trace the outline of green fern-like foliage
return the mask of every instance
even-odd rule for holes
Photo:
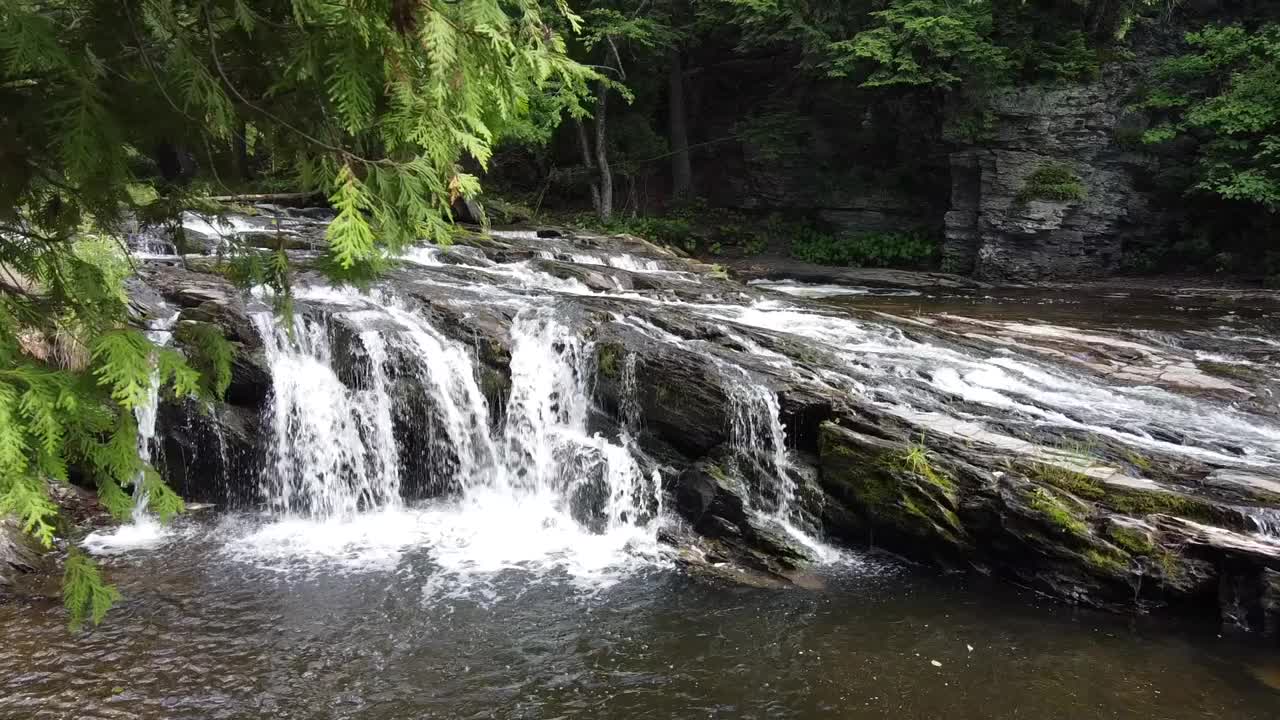
[[[54,544],[57,508],[47,488],[74,478],[95,484],[102,504],[119,518],[129,515],[134,493],[147,495],[150,508],[163,517],[181,511],[181,501],[138,456],[134,412],[158,381],[163,392],[177,397],[218,396],[230,384],[231,347],[213,326],[181,325],[187,354],[153,345],[131,320],[122,283],[131,268],[119,244],[128,220],[174,228],[179,210],[199,204],[200,184],[186,183],[184,155],[210,169],[242,139],[296,174],[295,188],[330,195],[340,214],[329,230],[325,267],[336,280],[367,281],[399,247],[425,239],[448,243],[453,203],[480,193],[478,179],[460,168],[464,157],[483,169],[496,142],[509,133],[527,132],[530,107],[582,114],[580,99],[598,75],[566,57],[564,40],[553,28],[580,24],[563,0],[470,0],[446,3],[405,0],[129,0],[10,0],[0,4],[0,513],[13,517],[47,548]],[[116,597],[88,558],[74,552],[66,559],[65,596],[73,625],[100,620]],[[242,283],[270,286],[283,313],[290,310],[288,255],[233,245],[224,249],[229,274]]]
[[[69,624],[73,631],[78,629],[86,617],[96,624],[100,623],[112,606],[122,598],[119,592],[112,587],[104,583],[95,564],[84,553],[74,550],[69,553],[64,565],[63,599],[70,618]]]

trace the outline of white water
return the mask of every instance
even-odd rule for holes
[[[859,286],[810,283],[787,280],[752,280],[748,285],[798,297],[815,299],[850,296],[872,295],[879,296],[896,296],[907,297],[921,295],[918,291],[907,289],[896,289],[874,288]]]
[[[474,349],[438,330],[422,312],[395,298],[327,288],[300,288],[296,298],[325,308],[348,335],[347,347],[335,347],[326,322],[300,319],[292,339],[269,313],[254,317],[265,342],[275,388],[267,423],[274,438],[263,495],[271,515],[230,521],[219,531],[223,553],[242,561],[278,568],[332,566],[350,570],[395,566],[406,551],[425,551],[440,568],[425,590],[431,597],[485,591],[495,573],[516,570],[540,577],[561,573],[593,588],[658,559],[657,531],[661,520],[661,478],[647,467],[635,443],[645,422],[637,398],[637,357],[628,351],[621,358],[620,431],[616,437],[593,432],[594,349],[577,317],[561,308],[606,301],[614,319],[668,345],[690,343],[646,318],[655,306],[677,308],[729,337],[758,361],[827,385],[832,394],[854,393],[914,417],[932,413],[973,421],[1076,429],[1215,462],[1266,465],[1280,460],[1280,428],[1235,410],[1152,387],[1116,385],[1008,352],[985,352],[918,339],[896,325],[828,315],[781,298],[744,305],[693,302],[637,292],[596,292],[574,279],[559,279],[527,262],[479,262],[492,283],[479,284],[435,269],[445,264],[439,248],[410,250],[402,259],[419,267],[422,281],[451,288],[444,302],[457,309],[474,302],[508,309],[512,382],[507,407],[495,414],[480,387]],[[796,478],[776,392],[726,360],[719,366],[732,403],[729,433],[734,461],[750,466],[752,510],[775,521],[824,560],[830,552],[800,528]],[[406,433],[425,433],[436,451],[427,471],[443,498],[407,507],[399,495],[407,480],[400,456]],[[834,369],[814,369],[766,347],[760,330],[781,334],[835,359]],[[569,254],[574,262],[643,272],[667,272],[659,261],[630,255]],[[397,404],[416,392],[431,411],[429,428],[398,428]],[[826,296],[828,290],[797,286],[799,295]],[[1182,444],[1164,439],[1170,432],[1188,437]],[[1222,448],[1241,446],[1243,457]]]
[[[1125,442],[1139,449],[1146,447],[1226,465],[1246,464],[1260,467],[1280,465],[1280,427],[1227,407],[1152,386],[1112,385],[1006,353],[987,356],[914,340],[896,327],[822,314],[775,302],[760,302],[747,306],[715,305],[700,308],[710,317],[800,337],[845,361],[845,376],[827,379],[840,391],[878,390],[886,403],[913,407],[917,410],[950,412],[947,397],[983,405],[1003,422],[1072,429]],[[1155,424],[1184,438],[1182,443],[1170,442],[1149,428]],[[904,381],[923,381],[931,391]],[[1242,448],[1243,455],[1220,448]]]
[[[1280,509],[1268,508],[1252,508],[1245,511],[1254,533],[1272,540],[1280,541]]]
[[[147,489],[145,472],[139,472],[133,482],[134,505],[129,524],[92,533],[84,540],[86,548],[97,554],[112,554],[157,546],[166,540],[167,528],[148,510],[149,496]],[[146,400],[134,408],[138,456],[149,468],[156,457],[157,418],[159,407],[160,377],[154,369],[151,374]],[[169,315],[152,320],[145,334],[150,341],[160,347],[167,346],[173,339],[172,329],[179,318],[179,310],[173,309]]]
[[[281,514],[323,519],[349,517],[362,510],[399,505],[400,470],[391,418],[391,400],[386,390],[387,352],[380,334],[366,331],[358,336],[367,360],[364,364],[364,388],[352,389],[342,383],[334,367],[333,352],[326,325],[296,315],[291,334],[277,323],[271,312],[259,312],[252,316],[262,338],[272,377],[272,392],[266,423],[273,435],[263,493],[270,508]]]
[[[297,318],[292,339],[269,313],[255,315],[273,375],[273,396],[268,413],[274,450],[262,492],[274,518],[241,521],[226,529],[224,553],[238,560],[283,569],[316,564],[353,570],[394,566],[409,547],[424,547],[440,569],[428,593],[471,593],[497,571],[518,569],[538,576],[556,570],[587,586],[601,586],[640,566],[658,561],[656,533],[660,522],[659,476],[644,474],[627,436],[614,440],[589,431],[594,350],[549,311],[529,307],[512,324],[511,390],[503,424],[492,428],[487,401],[476,380],[476,363],[468,348],[440,333],[423,317],[393,298],[311,290],[298,296],[335,304],[333,322],[366,327],[357,337],[367,366],[362,387],[348,389],[335,370],[335,352],[325,323]],[[450,450],[449,461],[431,469],[446,496],[411,508],[400,502],[399,446],[386,378],[392,373],[411,376],[433,414],[435,441]],[[391,347],[413,359],[412,365],[393,367]]]

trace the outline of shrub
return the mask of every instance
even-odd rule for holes
[[[937,244],[923,232],[890,232],[868,233],[845,236],[835,236],[824,233],[809,226],[799,226],[792,231],[792,255],[798,259],[824,265],[867,267],[921,266],[931,263],[937,254]]]
[[[1025,179],[1023,187],[1017,196],[1017,202],[1024,204],[1032,200],[1046,200],[1063,202],[1080,201],[1085,198],[1085,189],[1079,177],[1071,167],[1064,163],[1052,162],[1040,166]]]

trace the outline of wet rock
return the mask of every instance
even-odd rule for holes
[[[748,509],[747,491],[741,481],[717,463],[700,462],[682,472],[675,483],[674,494],[677,510],[701,536],[714,541],[726,559],[770,573],[778,573],[795,568],[797,564],[811,559],[809,554],[792,539],[780,525]]]
[[[0,588],[12,584],[18,574],[34,572],[38,563],[38,555],[27,536],[22,533],[15,520],[8,518],[0,518]]]
[[[1152,446],[1138,451],[1113,437],[1063,429],[1086,424],[1087,409],[1064,408],[1042,398],[1017,395],[1028,411],[995,412],[981,401],[939,388],[941,370],[928,366],[850,388],[840,372],[852,363],[873,362],[874,336],[865,359],[789,333],[720,319],[705,308],[745,305],[771,297],[633,238],[543,237],[526,232],[464,237],[425,266],[404,265],[385,274],[379,286],[437,331],[467,348],[494,427],[500,426],[511,383],[512,324],[531,306],[528,296],[576,331],[591,357],[584,367],[593,389],[589,431],[615,440],[628,432],[646,475],[658,470],[666,484],[667,500],[688,527],[670,537],[683,561],[720,577],[783,585],[809,554],[772,516],[784,480],[791,494],[787,521],[845,545],[876,548],[948,569],[972,567],[1075,602],[1132,612],[1171,606],[1218,612],[1251,628],[1263,629],[1274,615],[1277,545],[1257,538],[1255,515],[1280,503],[1280,479],[1222,438],[1209,455],[1177,452],[1198,442],[1185,425],[1152,418],[1142,429]],[[136,297],[140,319],[161,299],[179,309],[181,323],[211,322],[239,347],[227,401],[206,412],[175,406],[164,409],[166,475],[189,496],[251,504],[265,447],[261,414],[272,387],[251,313],[265,309],[224,280],[216,263],[146,262]],[[1104,382],[1154,385],[1219,401],[1258,402],[1228,387],[1238,382],[1202,373],[1188,352],[1130,335],[942,316],[908,318],[852,309],[848,316],[891,339],[907,338],[928,352],[967,354],[978,362],[1010,353],[1035,356],[1067,373],[1088,373]],[[450,493],[457,462],[417,370],[428,360],[393,346],[389,372],[406,494],[415,498]],[[397,329],[360,313],[331,322],[339,375],[348,387],[362,387],[360,331]],[[507,273],[543,272],[596,290],[560,292],[512,282],[495,289],[494,262],[527,262]],[[577,252],[599,259],[625,251],[662,264],[661,273],[545,259]],[[569,494],[578,517],[597,528],[603,485],[589,477]],[[756,402],[787,426],[782,444],[765,435]],[[298,301],[297,313],[326,317],[342,311],[318,302]],[[769,462],[774,444],[788,450],[785,469]],[[245,479],[241,486],[213,488],[219,477]],[[1062,449],[1073,440],[1089,444],[1087,454]],[[303,269],[298,284],[321,280]],[[1131,430],[1117,418],[1114,433]]]
[[[933,559],[945,555],[953,557],[968,542],[957,514],[957,493],[954,481],[922,454],[913,462],[910,448],[901,443],[855,432],[831,423],[823,423],[820,433],[821,483],[829,498],[826,519],[828,530],[851,543],[886,547],[905,554]]]
[[[786,259],[771,259],[765,264],[752,259],[729,262],[729,266],[735,275],[744,280],[792,280],[810,283],[845,285],[856,287],[885,288],[915,290],[940,289],[977,289],[991,286],[977,280],[948,273],[875,268],[849,268],[821,265]]]

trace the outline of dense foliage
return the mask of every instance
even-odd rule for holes
[[[793,230],[792,253],[797,259],[827,265],[865,267],[917,267],[926,266],[934,261],[938,253],[937,243],[922,232],[900,232],[866,233],[842,236],[825,233],[807,226],[801,226]]]
[[[578,98],[595,74],[568,58],[557,26],[575,27],[579,22],[562,0],[543,6],[534,0],[473,0],[435,3],[404,0],[124,0],[12,0],[0,6],[0,513],[18,517],[24,529],[46,546],[53,544],[55,508],[46,485],[77,480],[94,484],[105,507],[123,517],[134,505],[129,493],[149,498],[149,510],[166,517],[182,504],[138,454],[134,413],[156,385],[177,396],[217,395],[228,387],[231,348],[223,337],[207,326],[180,327],[188,354],[152,344],[136,327],[121,289],[126,255],[115,246],[130,223],[169,223],[202,192],[234,181],[219,174],[231,158],[245,177],[251,164],[269,165],[262,175],[288,176],[294,189],[324,192],[339,213],[328,230],[329,270],[336,279],[359,280],[376,271],[387,251],[424,238],[448,242],[453,204],[479,192],[476,176],[463,170],[463,157],[483,170],[495,142],[506,134],[536,138],[562,112],[580,113]],[[114,598],[86,557],[71,554],[66,564],[65,598],[74,624],[86,615],[98,621]],[[287,296],[284,251],[266,257],[235,247],[246,282],[267,282]]]
[[[1017,196],[1018,201],[1024,203],[1034,200],[1065,202],[1079,201],[1085,199],[1085,189],[1077,173],[1067,163],[1051,162],[1038,167],[1024,180],[1024,184]]]
[[[1165,61],[1157,71],[1158,85],[1145,99],[1144,106],[1168,116],[1168,120],[1146,132],[1145,141],[1155,144],[1172,142],[1185,137],[1197,143],[1197,178],[1193,189],[1230,199],[1255,203],[1273,211],[1280,208],[1280,24],[1268,24],[1251,31],[1239,25],[1213,26],[1186,35],[1189,52]]]

